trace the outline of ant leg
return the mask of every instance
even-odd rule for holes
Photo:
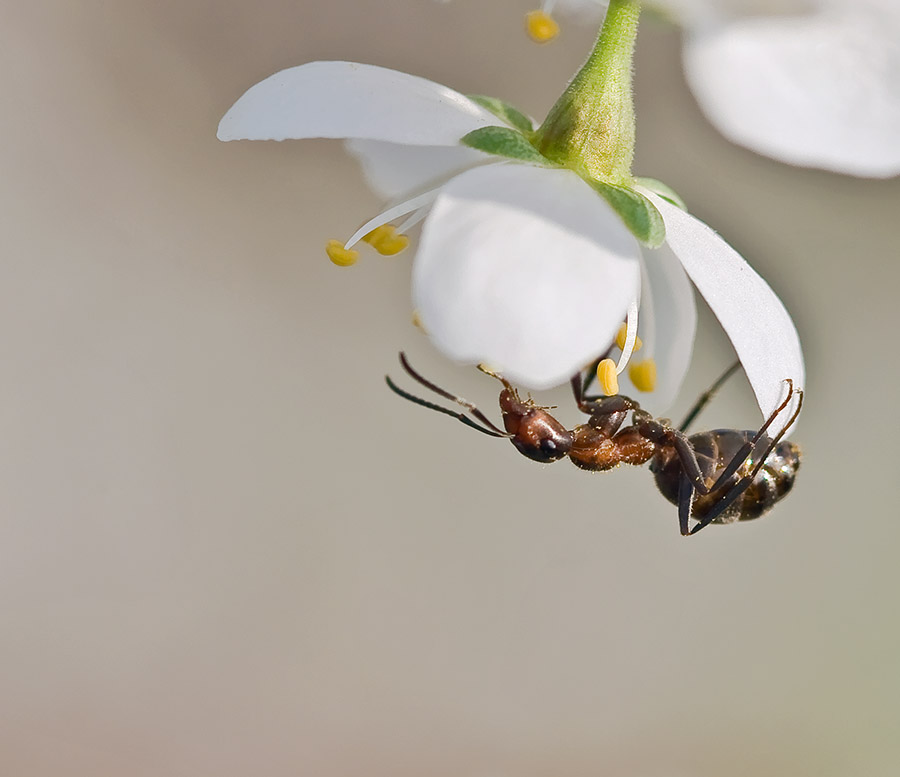
[[[480,426],[471,419],[463,412],[456,412],[411,394],[400,388],[393,382],[389,376],[385,376],[385,381],[390,389],[401,397],[409,401],[427,408],[456,418],[466,425],[492,437],[500,437],[509,438],[511,435]]]
[[[591,385],[596,378],[598,365],[604,359],[608,357],[612,350],[611,347],[604,355],[599,357],[592,362],[584,374],[581,383],[581,396],[583,399]]]
[[[680,425],[679,430],[685,433],[690,425],[723,385],[737,370],[740,366],[740,361],[735,361],[699,398]]]
[[[679,481],[678,503],[680,532],[683,537],[689,535],[689,520],[693,504],[694,490],[690,481],[684,474]]]
[[[754,470],[754,476],[778,441],[783,437],[786,430],[793,422],[799,413],[802,403],[803,391],[794,389],[792,379],[784,379],[788,386],[788,393],[784,401],[773,412],[752,438],[739,449],[713,485],[701,493],[708,494],[723,487],[731,476],[740,468],[755,449],[769,427],[780,414],[790,403],[794,393],[798,393],[800,398],[796,409],[791,417],[775,440],[770,443],[763,455],[759,457],[759,463]]]
[[[686,434],[654,419],[648,412],[636,408],[633,414],[633,423],[639,434],[656,445],[671,445],[680,461],[684,475],[689,479],[693,489],[704,495],[709,492],[693,446]]]
[[[631,410],[637,410],[641,407],[636,401],[619,394],[609,396],[585,397],[584,392],[584,385],[580,374],[575,374],[570,381],[577,408],[584,413],[591,416],[592,420],[596,417],[612,415],[616,413],[626,413]]]
[[[787,429],[798,416],[803,403],[804,392],[798,388],[795,392],[791,383],[792,393],[798,393],[799,399],[796,408],[780,433],[770,441],[761,455],[758,462],[749,473],[742,478],[733,486],[729,490],[709,513],[689,532],[694,534],[706,526],[725,511],[750,485],[775,447],[784,437]]]
[[[578,372],[571,378],[571,383],[576,402],[580,408],[583,401],[594,401],[602,397],[586,397],[587,392],[593,382],[596,378],[598,365],[603,360],[609,357],[612,350],[612,345],[604,354],[598,357],[584,370]]]
[[[495,436],[509,437],[509,434],[492,423],[476,405],[439,387],[426,379],[413,369],[406,357],[405,353],[400,352],[399,357],[401,364],[406,372],[415,380],[435,393],[466,408],[471,414],[489,429],[496,433]],[[504,379],[500,378],[508,389],[508,384]],[[452,415],[456,415],[452,411],[448,411]],[[409,399],[409,396],[403,397]]]

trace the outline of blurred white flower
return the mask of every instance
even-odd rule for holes
[[[759,153],[790,163],[866,177],[889,177],[900,173],[900,3],[895,0],[796,0],[773,3],[696,0],[665,0],[685,26],[684,63],[687,79],[705,115],[726,137]]]
[[[397,201],[329,253],[341,263],[364,236],[377,247],[425,218],[413,269],[413,302],[429,335],[444,354],[460,362],[487,363],[527,388],[541,389],[561,383],[612,346],[626,316],[630,322],[619,368],[624,369],[639,331],[644,344],[642,360],[655,359],[657,380],[638,370],[637,387],[654,389],[648,406],[665,407],[677,391],[690,360],[696,316],[688,275],[719,318],[738,353],[764,415],[771,413],[783,395],[785,377],[803,388],[803,360],[795,328],[782,303],[763,280],[715,232],[648,187],[633,197],[652,202],[665,225],[665,243],[654,249],[643,246],[593,185],[571,170],[541,163],[536,149],[534,164],[505,160],[459,144],[463,137],[512,114],[509,133],[527,119],[500,103],[479,102],[431,81],[379,67],[345,62],[315,62],[282,71],[251,88],[224,116],[217,131],[220,140],[340,137],[360,160],[372,188]],[[641,323],[636,322],[644,278]],[[396,231],[385,225],[402,219]]]
[[[731,141],[783,162],[865,177],[890,177],[900,173],[900,0],[650,0],[645,4],[684,28],[683,60],[687,80],[705,116]],[[531,37],[542,42],[554,38],[559,30],[552,13],[569,14],[595,24],[607,4],[604,0],[547,0],[525,18]]]

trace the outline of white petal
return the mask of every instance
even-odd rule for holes
[[[604,200],[572,172],[501,163],[468,171],[449,182],[438,198],[424,226],[413,270],[413,301],[435,343],[448,357],[467,363],[485,362],[526,388],[540,389],[559,384],[608,347],[625,315],[626,307],[640,292],[639,244]]]
[[[608,0],[556,0],[548,12],[558,11],[563,14],[574,16],[580,21],[584,22],[595,21],[601,19],[605,13],[608,6]]]
[[[650,412],[658,416],[667,410],[677,395],[690,364],[696,330],[697,316],[692,287],[679,260],[668,245],[664,244],[658,250],[644,249],[644,281],[642,288],[639,331],[648,348],[652,347],[652,355],[657,365],[657,385],[653,392],[639,392],[627,376],[627,372],[620,377],[620,392],[636,399]],[[649,354],[639,350],[632,359],[639,361]]]
[[[376,192],[386,199],[397,198],[418,190],[430,188],[462,171],[492,158],[487,154],[462,146],[414,146],[378,141],[354,139],[346,141],[345,146],[359,161],[368,184]]]
[[[681,25],[688,26],[716,23],[742,15],[765,16],[782,16],[806,13],[822,4],[823,0],[650,0],[647,5],[674,19]]]
[[[666,241],[722,325],[731,341],[747,375],[763,415],[767,418],[786,396],[785,379],[792,378],[795,388],[803,388],[805,379],[804,363],[799,338],[791,318],[780,300],[768,285],[733,248],[704,223],[656,196],[648,194],[663,216],[666,226]],[[776,434],[787,420],[788,413],[783,413],[770,428],[770,433]]]
[[[697,29],[686,41],[684,55],[685,69],[691,86],[705,114],[726,137],[753,150],[786,162],[862,176],[887,177],[900,173],[900,5],[870,3],[843,3],[844,9],[804,16],[748,18],[725,24]]]
[[[497,123],[494,116],[458,92],[423,78],[376,66],[347,62],[314,62],[281,71],[250,88],[232,107],[221,120],[218,131],[219,140],[311,138],[361,138],[415,145],[456,145],[462,136],[475,129]]]

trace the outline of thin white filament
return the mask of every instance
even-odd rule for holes
[[[638,313],[638,303],[635,299],[629,306],[626,318],[626,337],[620,358],[616,367],[616,375],[621,374],[624,370],[633,353],[637,335]]]
[[[397,218],[418,210],[424,206],[432,203],[440,192],[440,186],[389,208],[365,223],[348,239],[344,246],[345,250],[348,250],[374,229],[390,222]]]

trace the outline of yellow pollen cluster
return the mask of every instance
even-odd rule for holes
[[[601,389],[605,395],[610,396],[618,394],[619,388],[615,362],[611,359],[607,358],[600,361],[597,367],[597,376]]]
[[[615,341],[620,350],[624,350],[627,336],[627,324],[623,322],[616,336]],[[636,337],[634,346],[633,347],[633,352],[638,350],[643,346],[640,337]]]
[[[345,249],[343,242],[333,239],[327,242],[326,247],[326,253],[330,259],[335,265],[344,267],[351,266],[356,263],[359,257],[359,252],[352,249]]]
[[[369,244],[380,254],[384,256],[392,256],[397,254],[404,250],[409,244],[409,240],[407,236],[396,232],[396,228],[392,225],[388,224],[383,224],[370,232],[361,239]]]
[[[542,43],[547,42],[555,38],[559,33],[559,25],[549,14],[542,10],[535,10],[527,13],[525,19],[527,32],[532,39],[536,42]]]
[[[636,388],[640,391],[645,392],[649,392],[654,390],[656,386],[657,373],[655,361],[651,358],[638,362],[632,362],[629,367],[629,377]]]

